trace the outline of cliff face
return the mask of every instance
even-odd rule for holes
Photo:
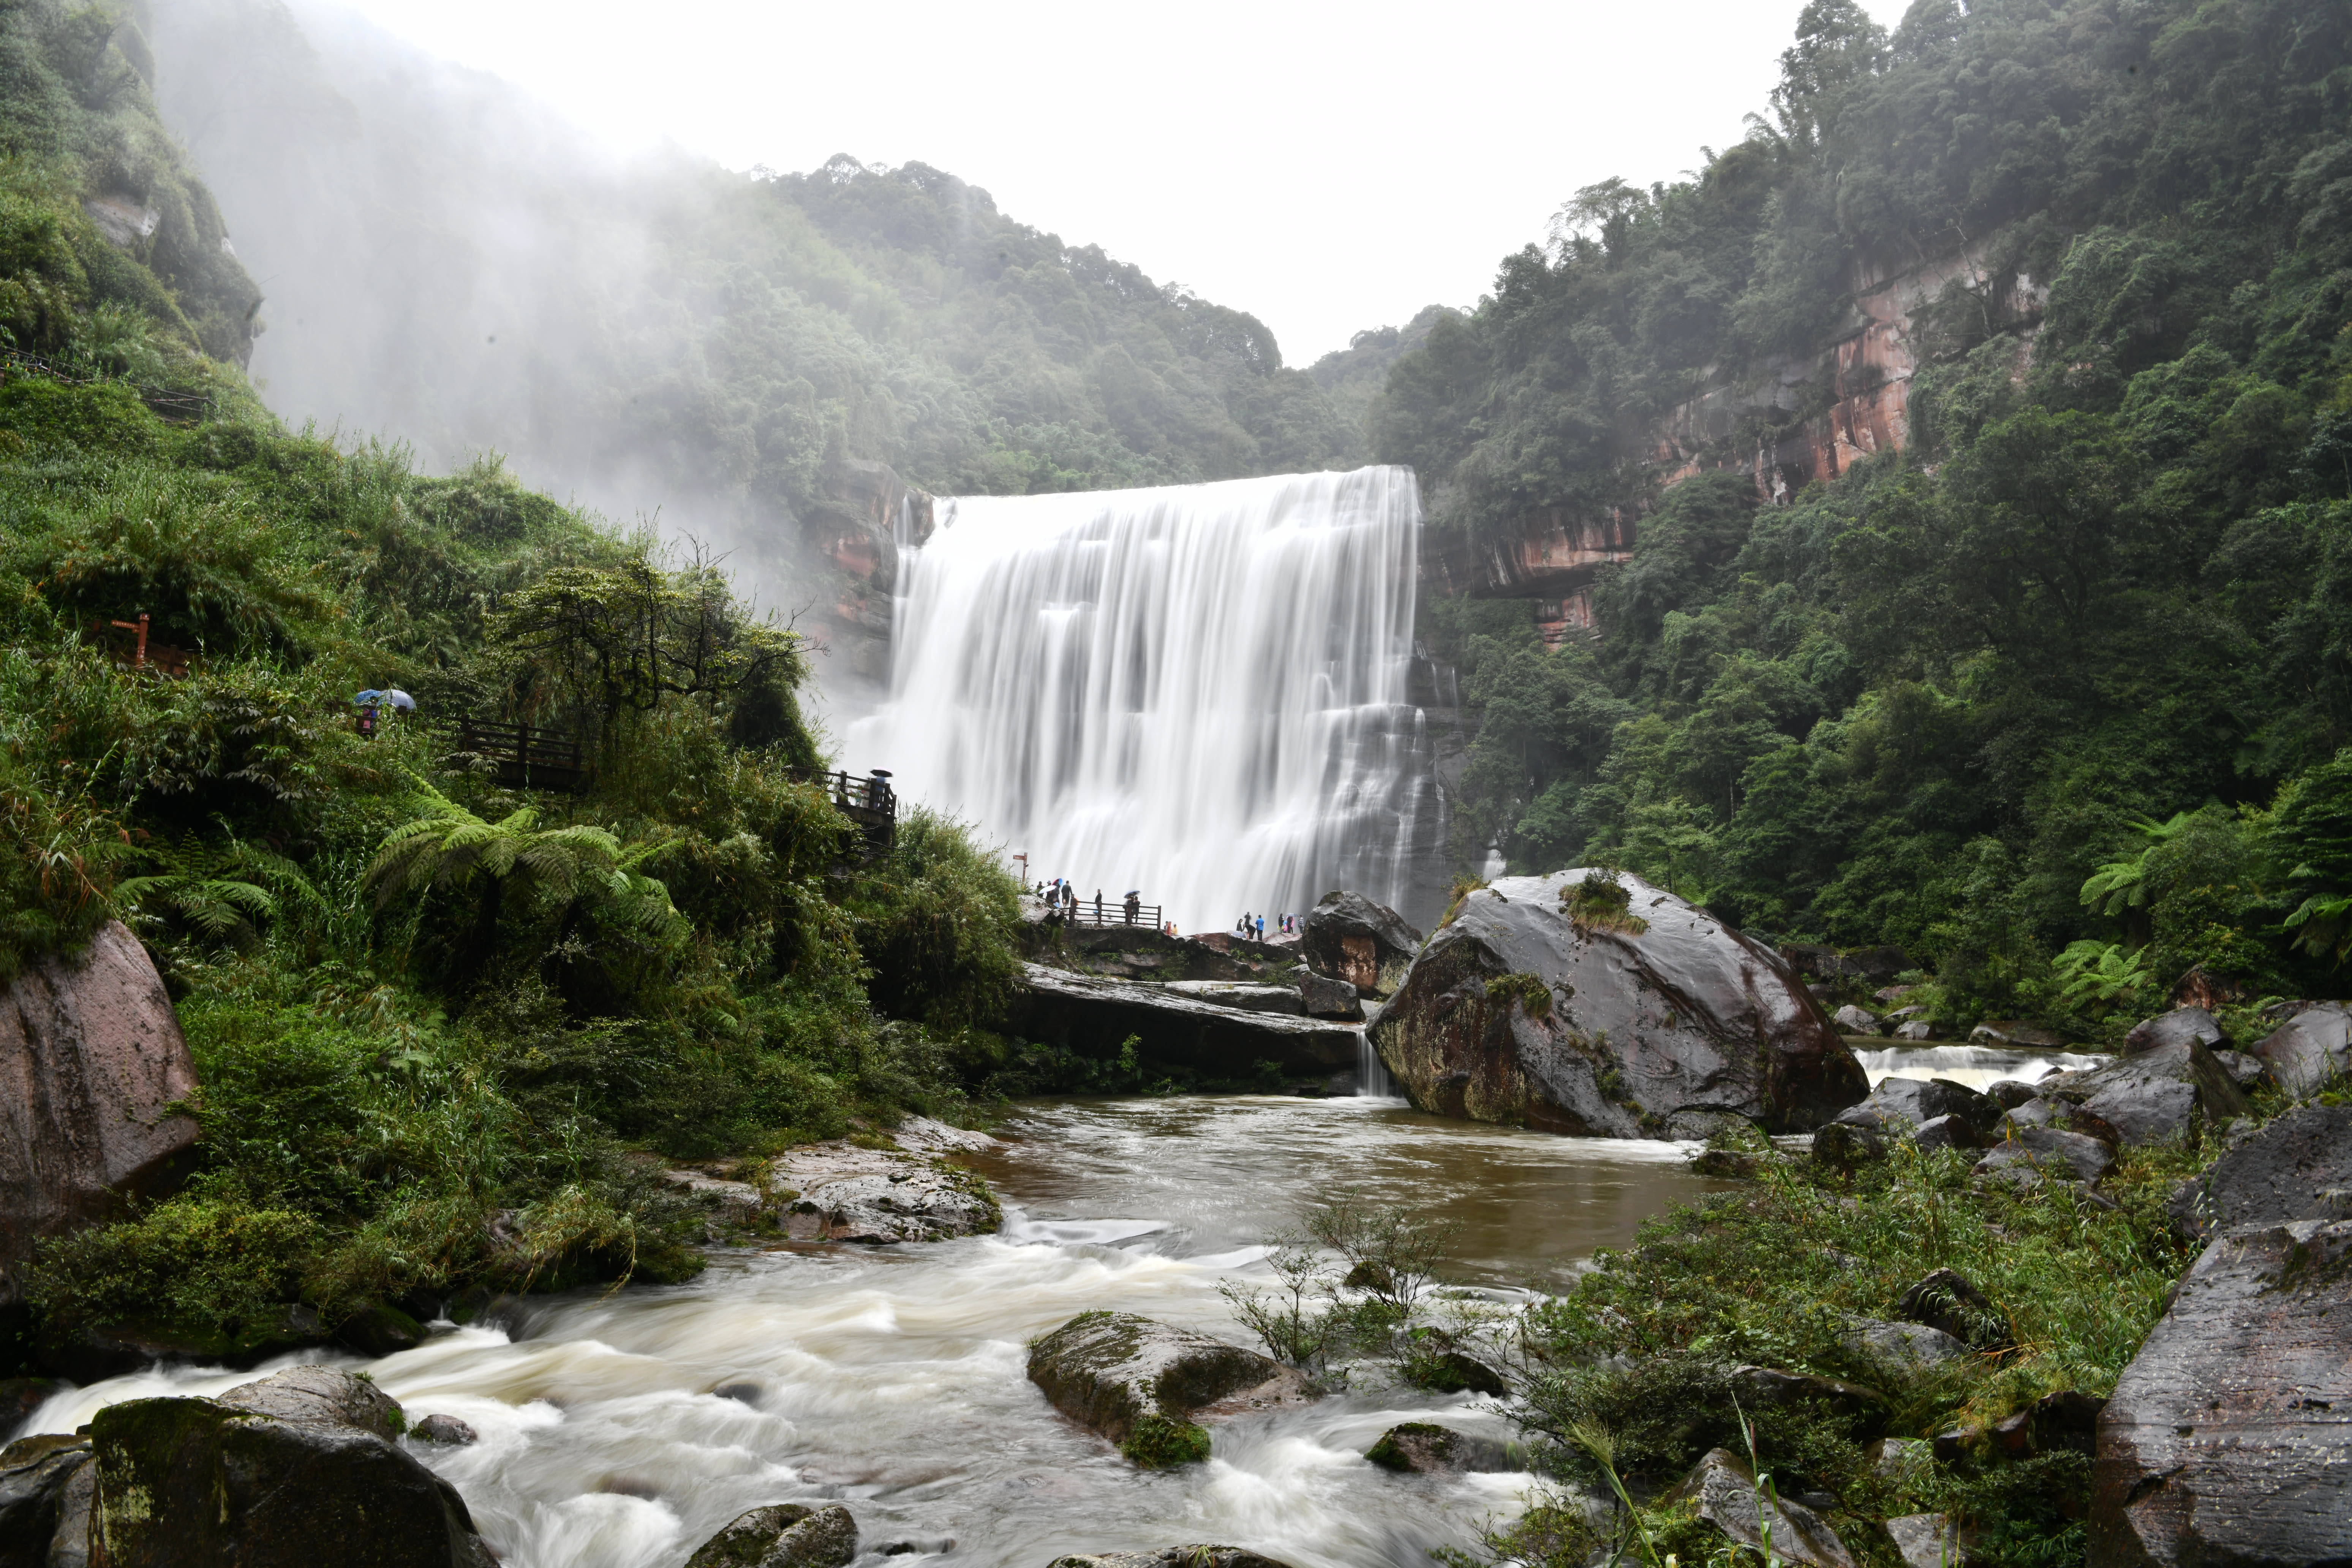
[[[1868,259],[1856,266],[1851,305],[1838,332],[1810,354],[1776,362],[1759,376],[1702,375],[1700,389],[1643,431],[1630,458],[1659,471],[1661,489],[1704,472],[1732,471],[1748,476],[1766,504],[1783,503],[1811,481],[1838,478],[1863,458],[1907,446],[1909,383],[1930,354],[1938,324],[1965,315],[1976,331],[2010,331],[2032,340],[2048,289],[2022,274],[1997,272],[1981,245],[1956,255],[1903,269]],[[1538,622],[1549,642],[1594,629],[1589,591],[1601,566],[1630,561],[1638,537],[1636,519],[1619,509],[1582,517],[1550,509],[1528,513],[1522,527],[1506,538],[1482,542],[1459,532],[1425,532],[1421,570],[1423,592],[1434,595],[1538,599]]]
[[[815,506],[800,521],[803,544],[829,572],[837,590],[818,618],[818,628],[834,650],[841,669],[850,680],[878,692],[888,689],[893,596],[899,583],[899,543],[920,544],[933,529],[933,498],[906,485],[894,469],[885,463],[850,459],[842,464]]]

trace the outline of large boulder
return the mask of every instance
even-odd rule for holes
[[[1304,1012],[1310,1016],[1352,1021],[1360,1021],[1364,1016],[1361,1001],[1356,988],[1349,983],[1317,973],[1302,966],[1295,975]]]
[[[2122,1048],[2127,1056],[2194,1040],[2210,1049],[2220,1047],[2223,1039],[2222,1032],[2210,1013],[2200,1006],[2183,1006],[2142,1021],[2128,1031]]]
[[[1389,996],[1397,990],[1423,942],[1422,933],[1389,909],[1351,892],[1328,892],[1307,916],[1301,929],[1300,950],[1314,972],[1354,984],[1361,995]]]
[[[58,1554],[60,1541],[68,1551],[79,1541],[86,1556],[89,1468],[92,1453],[88,1437],[44,1435],[19,1440],[0,1450],[0,1564],[7,1568],[47,1568]],[[77,1490],[84,1494],[75,1507]]]
[[[166,1110],[191,1098],[198,1085],[194,1064],[163,983],[143,949],[123,924],[109,921],[78,959],[52,953],[30,964],[0,994],[0,1306],[21,1294],[20,1271],[39,1239],[109,1217],[126,1198],[160,1196],[183,1174],[198,1131],[194,1120]]]
[[[386,1435],[399,1425],[398,1405],[361,1379],[332,1369],[304,1367],[229,1391],[219,1399],[165,1397],[125,1401],[99,1410],[90,1426],[97,1484],[89,1526],[92,1559],[114,1568],[305,1568],[327,1561],[341,1568],[488,1568],[491,1562],[459,1494]]]
[[[1115,1048],[1129,1036],[1136,1037],[1143,1058],[1214,1078],[1248,1079],[1256,1076],[1258,1063],[1272,1060],[1289,1072],[1321,1076],[1358,1061],[1358,1035],[1347,1025],[1319,1018],[1243,1010],[1157,984],[1082,975],[1025,963],[1022,995],[1016,999],[1014,1026],[1027,1038],[1064,1047]]]
[[[1130,1460],[1147,1468],[1164,1468],[1208,1457],[1209,1440],[1194,1415],[1227,1401],[1273,1402],[1296,1397],[1303,1383],[1298,1374],[1252,1351],[1128,1313],[1096,1311],[1082,1314],[1030,1344],[1026,1374],[1066,1415],[1118,1445]]]
[[[2090,1568],[2191,1568],[2205,1564],[2317,1564],[2352,1561],[2352,1222],[2293,1221],[2240,1230],[2213,1241],[2186,1276],[2169,1310],[2121,1376],[2097,1426],[2086,1557]]]
[[[1729,1114],[1778,1131],[1811,1130],[1865,1096],[1866,1077],[1832,1023],[1774,952],[1675,895],[1628,875],[1619,882],[1628,900],[1621,914],[1598,918],[1563,904],[1563,897],[1584,898],[1582,868],[1542,877],[1507,879],[1467,895],[1454,920],[1435,932],[1369,1031],[1379,1055],[1416,1106],[1428,1111],[1579,1134],[1618,1136],[1679,1135]]]
[[[2305,1105],[2278,1117],[2173,1192],[2168,1209],[2176,1227],[2185,1235],[2206,1237],[2243,1226],[2272,1225],[2289,1220],[2338,1218],[2331,1194],[2352,1189],[2352,1106]]]
[[[1389,1428],[1364,1456],[1370,1462],[1390,1470],[1431,1474],[1519,1471],[1528,1468],[1525,1451],[1496,1439],[1463,1433],[1443,1425],[1423,1422],[1406,1422]]]
[[[1760,1552],[1766,1549],[1765,1532],[1769,1528],[1771,1552],[1780,1559],[1815,1568],[1855,1568],[1853,1558],[1831,1525],[1810,1510],[1788,1499],[1765,1497],[1748,1466],[1726,1449],[1717,1448],[1705,1455],[1681,1486],[1665,1500],[1666,1504],[1692,1503],[1696,1514],[1740,1545]]]
[[[2031,1189],[2045,1179],[2090,1184],[2101,1181],[2116,1168],[2116,1151],[2109,1143],[2085,1133],[2046,1126],[2021,1128],[2009,1134],[1972,1167],[1976,1177]]]
[[[1286,1568],[1286,1564],[1244,1549],[1223,1545],[1197,1544],[1160,1549],[1155,1552],[1140,1552],[1066,1555],[1054,1560],[1047,1568]]]
[[[763,1506],[740,1514],[694,1552],[684,1568],[844,1568],[857,1556],[857,1529],[851,1512],[838,1504],[812,1506],[788,1503]]]
[[[2254,1054],[2263,1059],[2274,1081],[2293,1098],[2309,1098],[2352,1071],[2352,1014],[2342,1002],[2311,1005],[2255,1046]]]

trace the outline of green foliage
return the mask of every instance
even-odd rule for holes
[[[1539,1020],[1549,1019],[1553,1009],[1553,998],[1549,985],[1540,976],[1524,973],[1512,973],[1491,977],[1486,983],[1486,992],[1490,1003],[1506,1006],[1515,1002],[1528,1017]]]
[[[1150,1413],[1139,1417],[1119,1447],[1122,1455],[1142,1468],[1174,1468],[1186,1464],[1205,1462],[1211,1452],[1211,1437],[1199,1425]]]
[[[305,1265],[321,1239],[317,1220],[299,1211],[255,1205],[233,1194],[178,1197],[117,1225],[81,1231],[45,1244],[30,1278],[28,1299],[59,1336],[93,1327],[131,1325],[187,1336],[189,1351],[201,1355],[233,1354],[292,1337],[288,1317]]]
[[[1423,632],[1457,668],[1475,731],[1453,819],[1465,869],[1496,847],[1520,874],[1606,859],[1775,936],[1902,947],[1936,973],[1944,1019],[2023,1015],[2098,1036],[2199,970],[2225,994],[2317,994],[2352,943],[2351,884],[2329,871],[2325,779],[2351,736],[2352,292],[2345,287],[2343,71],[2352,70],[2352,24],[2278,0],[2228,4],[1920,5],[1889,36],[1848,3],[1805,6],[1766,118],[1678,184],[1591,185],[1563,206],[1549,245],[1505,258],[1493,294],[1395,358],[1368,418],[1380,456],[1418,465],[1436,531],[1500,551],[1547,519],[1573,529],[1635,522],[1632,560],[1601,569],[1589,594],[1601,637],[1544,645],[1526,605],[1430,605]],[[1871,394],[1866,367],[1824,359],[1859,279],[1916,289],[1908,443],[1802,489],[1778,456],[1828,438],[1836,401]]]

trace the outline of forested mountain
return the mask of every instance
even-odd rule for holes
[[[436,467],[499,448],[520,474],[624,515],[662,508],[669,523],[709,534],[769,539],[823,502],[829,476],[845,459],[879,460],[940,494],[1092,488],[1273,472],[1354,461],[1359,437],[1258,321],[1000,213],[985,191],[919,163],[881,170],[842,155],[809,174],[734,174],[679,154],[610,159],[506,83],[427,58],[345,14],[265,0],[158,0],[159,101],[236,223],[236,244],[272,294],[255,373],[279,411],[410,441]]]
[[[1459,851],[1473,862],[1489,841],[1528,869],[1609,858],[1706,898],[1730,918],[1772,932],[1902,945],[1938,976],[1950,1016],[2029,1010],[2091,1025],[2112,1009],[2146,1006],[2200,965],[2210,990],[2246,997],[2340,986],[2352,893],[2352,8],[2338,0],[1919,0],[1890,36],[1848,0],[1810,0],[1766,116],[1682,184],[1591,186],[1564,210],[1552,243],[1506,258],[1492,295],[1395,363],[1370,416],[1379,457],[1418,466],[1437,530],[1504,540],[1530,515],[1639,517],[1639,549],[1592,586],[1598,637],[1546,649],[1520,602],[1430,605],[1429,634],[1458,660],[1479,726],[1464,784]],[[1958,257],[1952,281],[1914,313],[1907,444],[1769,505],[1772,443],[1832,405],[1836,344],[1868,279]],[[1710,388],[1739,415],[1696,447],[1661,434]]]

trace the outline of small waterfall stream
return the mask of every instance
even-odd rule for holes
[[[845,736],[858,760],[887,761],[903,795],[976,824],[1041,878],[1066,877],[1112,900],[1133,888],[1186,931],[1223,929],[1244,910],[1302,911],[1332,887],[1401,902],[1409,858],[1434,809],[1433,785],[1415,762],[1420,717],[1408,701],[1420,505],[1409,468],[1373,468],[1127,491],[938,500],[936,530],[919,544],[905,522],[889,703]]]

